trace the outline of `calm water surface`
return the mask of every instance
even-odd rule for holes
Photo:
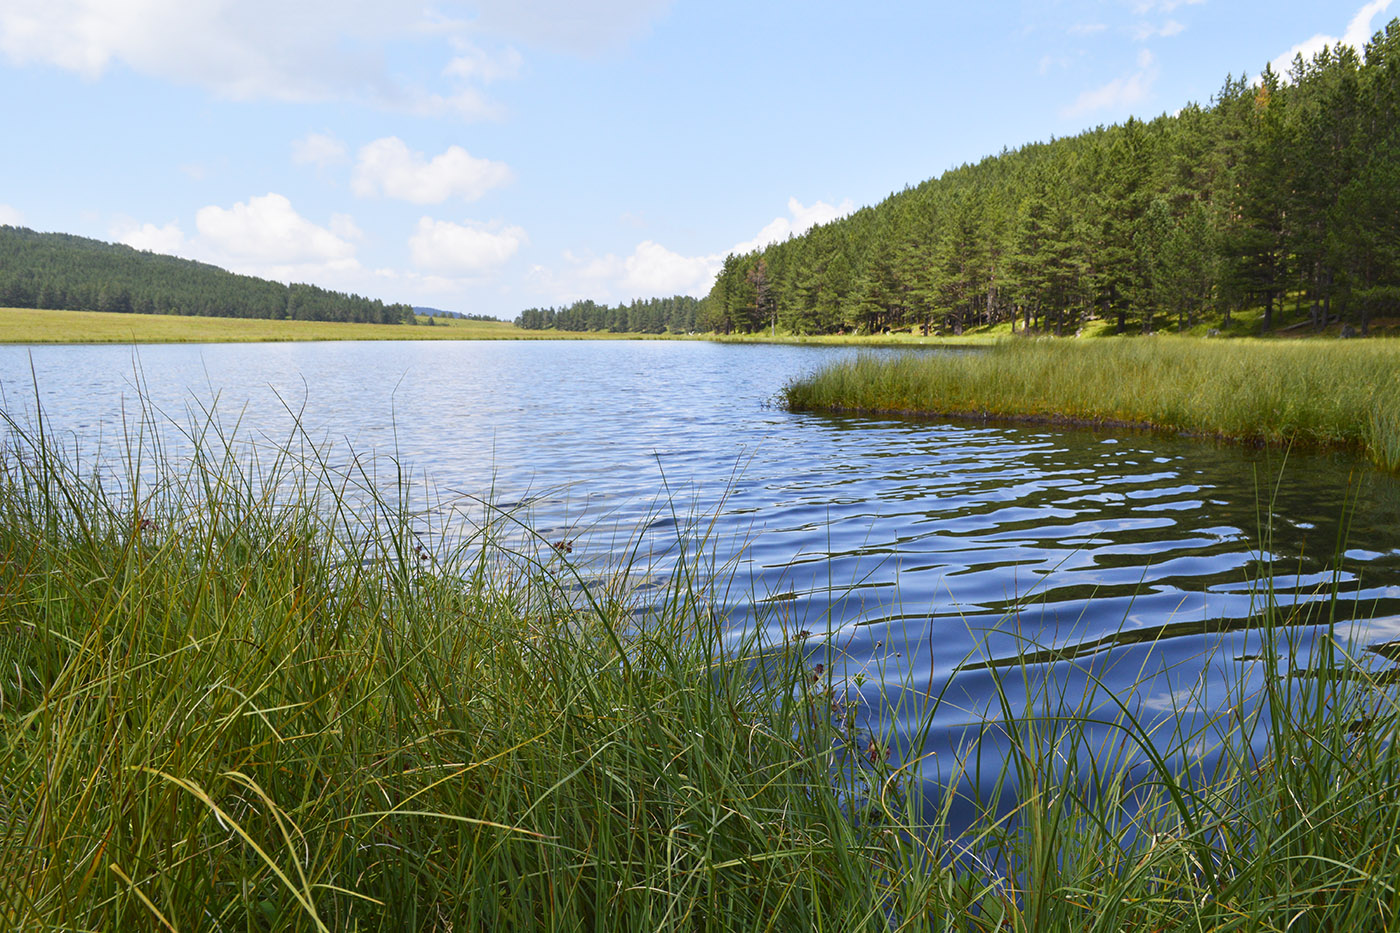
[[[524,506],[545,537],[575,540],[580,561],[625,541],[659,554],[693,531],[685,516],[718,516],[708,543],[735,574],[728,610],[736,628],[763,626],[775,640],[807,630],[810,649],[868,698],[866,726],[877,731],[916,713],[907,684],[935,690],[954,677],[927,741],[929,780],[980,727],[998,661],[1028,650],[1056,649],[1034,673],[1072,694],[1093,677],[1139,710],[1171,710],[1204,722],[1252,675],[1233,664],[1257,653],[1258,580],[1272,570],[1277,598],[1286,605],[1315,601],[1337,587],[1343,620],[1400,614],[1400,482],[1346,457],[1261,451],[1156,435],[787,413],[773,403],[782,384],[852,350],[697,343],[569,341],[243,344],[128,347],[0,347],[0,385],[7,414],[29,418],[37,392],[50,426],[89,447],[111,444],[140,393],[176,423],[212,406],[246,438],[287,439],[294,416],[343,463],[354,453],[390,454],[447,493]],[[1368,622],[1368,641],[1400,637],[1392,623]],[[1303,647],[1315,632],[1298,628]]]

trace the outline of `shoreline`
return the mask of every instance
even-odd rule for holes
[[[1142,421],[1125,420],[1108,417],[1094,418],[1078,417],[1061,414],[1015,413],[999,413],[983,411],[950,411],[907,409],[850,408],[836,407],[815,409],[793,409],[805,412],[868,416],[892,416],[905,419],[934,421],[941,420],[971,423],[1019,425],[1040,425],[1089,430],[1126,431],[1155,434],[1164,434],[1196,440],[1216,441],[1225,444],[1263,449],[1290,446],[1290,440],[1193,431]],[[1365,452],[1352,446],[1341,444],[1309,448],[1315,450],[1360,453]]]
[[[379,324],[37,309],[0,307],[0,345],[37,346],[49,345],[242,343],[331,341],[588,340],[699,341],[726,344],[761,344],[787,346],[846,346],[916,350],[939,349],[985,349],[1009,342],[1037,345],[1134,343],[1141,336],[1170,342],[1187,341],[1200,346],[1243,342],[1273,345],[1332,343],[1337,336],[1329,331],[1303,334],[1284,327],[1270,334],[1252,336],[1240,332],[1213,338],[1206,333],[1126,335],[1120,338],[1100,328],[1080,335],[1053,336],[1009,331],[1005,325],[954,335],[925,336],[907,331],[862,335],[851,334],[693,333],[646,333],[595,331],[527,330],[508,322],[435,317],[433,325]],[[1389,321],[1377,321],[1372,336],[1345,341],[1349,344],[1387,343],[1389,336],[1400,336],[1400,327]]]
[[[1367,456],[1384,469],[1400,471],[1400,347],[1386,343],[1326,342],[1204,342],[1160,339],[1152,341],[1030,345],[1007,341],[984,353],[884,360],[868,357],[829,366],[784,388],[782,398],[788,410],[853,414],[1157,432],[1247,446],[1343,451]]]

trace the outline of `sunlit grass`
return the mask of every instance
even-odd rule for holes
[[[250,319],[191,316],[0,308],[0,343],[129,343],[244,342],[368,340],[451,340],[608,338],[618,336],[605,334],[576,334],[522,330],[509,323],[436,317],[433,326],[427,326],[425,317],[418,326]]]
[[[795,410],[879,411],[1024,418],[1093,423],[1118,423],[1252,442],[1347,448],[1363,452],[1385,467],[1400,469],[1400,346],[1386,341],[1204,341],[1185,338],[1156,337],[1148,339],[1077,341],[1005,341],[986,353],[856,360],[834,364],[785,388],[786,403]]]
[[[703,339],[721,343],[830,346],[909,347],[955,346],[963,345],[986,346],[995,343],[997,338],[996,334],[970,334],[962,337],[948,336],[924,336],[906,331],[899,331],[886,334],[847,334],[805,335],[759,332],[748,334],[715,334],[701,335]]]
[[[837,675],[840,645],[788,629],[779,645],[727,633],[722,612],[731,577],[703,550],[680,554],[662,589],[640,597],[615,582],[635,577],[637,555],[620,554],[615,576],[571,566],[566,548],[535,539],[513,514],[409,510],[413,489],[363,470],[331,469],[297,435],[261,454],[197,425],[193,456],[175,463],[136,425],[113,473],[12,424],[0,470],[0,928],[34,930],[944,930],[1393,929],[1400,901],[1394,687],[1329,653],[1313,660],[1314,677],[1293,677],[1286,627],[1267,628],[1266,696],[1236,695],[1230,716],[1164,749],[1128,706],[1102,714],[1104,696],[1066,696],[1049,668],[1026,662],[993,669],[995,694],[982,730],[1010,749],[1004,762],[981,774],[976,746],[940,770],[1015,791],[1013,814],[988,805],[965,826],[948,823],[952,795],[922,796],[915,755],[939,699],[917,684],[890,682],[885,710],[857,706]],[[915,722],[898,736],[879,723]]]

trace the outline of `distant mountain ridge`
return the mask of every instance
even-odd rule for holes
[[[131,247],[63,233],[41,233],[24,227],[0,226],[0,306],[64,310],[84,310],[249,318],[397,324],[415,324],[413,309],[409,304],[394,304],[304,284],[286,284],[234,273],[206,263],[138,250]]]
[[[465,320],[499,322],[499,318],[491,315],[467,313],[445,310],[428,306],[414,306],[413,311],[418,315],[432,317],[447,317]]]

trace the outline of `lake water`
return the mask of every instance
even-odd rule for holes
[[[1318,601],[1336,589],[1341,622],[1364,618],[1366,642],[1400,637],[1390,618],[1400,612],[1400,482],[1346,456],[1284,454],[1151,434],[788,413],[774,402],[783,383],[855,350],[676,342],[251,343],[243,345],[0,347],[0,384],[5,412],[22,421],[32,415],[36,389],[50,428],[92,448],[111,445],[141,396],[178,424],[211,407],[243,437],[279,443],[289,437],[294,417],[343,464],[354,453],[391,455],[448,496],[458,493],[525,510],[547,540],[570,540],[584,564],[624,542],[661,556],[696,529],[687,517],[714,518],[707,544],[735,574],[724,606],[735,630],[761,625],[772,640],[802,640],[843,685],[863,696],[867,728],[877,732],[914,721],[920,694],[952,682],[925,742],[925,776],[935,784],[957,750],[982,732],[1000,661],[1030,650],[1057,649],[1030,678],[1011,677],[1010,703],[1045,683],[1072,696],[1094,680],[1138,711],[1168,711],[1204,723],[1258,674],[1240,667],[1257,654],[1260,579],[1272,571],[1275,597],[1284,607]],[[1297,643],[1305,650],[1316,633],[1300,626]]]

